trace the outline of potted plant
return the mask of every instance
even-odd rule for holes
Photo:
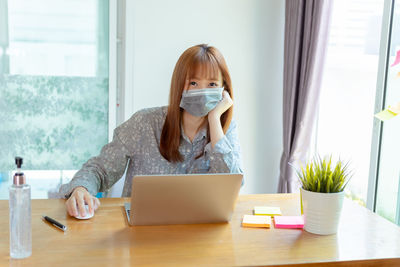
[[[337,230],[343,202],[344,195],[343,191],[349,181],[351,175],[348,169],[348,163],[344,163],[339,160],[334,166],[332,163],[332,156],[322,159],[318,156],[307,163],[305,167],[301,166],[301,171],[296,170],[301,184],[300,192],[302,207],[302,213],[304,213],[304,229],[311,233],[323,235],[335,234]]]

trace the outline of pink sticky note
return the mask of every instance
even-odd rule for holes
[[[400,50],[398,50],[396,54],[396,57],[394,63],[390,66],[392,67],[400,63]]]
[[[275,228],[303,228],[304,226],[304,220],[303,216],[275,216],[274,218]]]

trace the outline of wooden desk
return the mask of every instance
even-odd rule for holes
[[[348,200],[344,202],[344,208],[338,234],[329,236],[313,235],[302,230],[286,229],[267,229],[241,228],[242,215],[252,213],[252,208],[257,205],[280,206],[284,215],[299,215],[299,194],[275,194],[273,195],[240,195],[231,223],[221,224],[154,226],[144,226],[128,227],[122,203],[128,199],[101,199],[102,205],[91,220],[79,220],[69,217],[66,213],[63,200],[32,200],[33,253],[31,257],[23,260],[11,260],[9,254],[8,201],[4,200],[0,201],[0,265],[21,266],[116,266],[149,265],[218,265],[229,266],[236,265],[247,266],[252,265],[297,264],[308,263],[306,266],[327,265],[327,262],[335,262],[340,266],[400,266],[400,227],[393,224]],[[68,226],[68,231],[64,233],[41,220],[42,213],[54,217]]]

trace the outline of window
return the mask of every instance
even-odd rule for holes
[[[108,1],[96,0],[18,0],[7,1],[2,0],[0,9],[4,16],[0,16],[0,56],[1,61],[0,76],[0,119],[1,123],[0,134],[0,198],[8,198],[8,186],[11,182],[11,171],[15,168],[14,157],[18,155],[24,158],[23,168],[29,182],[32,186],[32,198],[45,198],[48,191],[60,184],[68,181],[87,159],[99,153],[102,146],[108,142],[109,85],[108,68],[109,51],[108,46],[109,10]]]
[[[400,115],[390,120],[383,122],[380,136],[379,159],[379,167],[377,173],[376,200],[375,211],[382,216],[393,222],[397,221],[400,226],[400,198],[399,194],[400,178],[400,159],[399,155],[400,147]],[[389,43],[387,46],[388,58],[383,67],[387,72],[383,78],[386,86],[383,88],[385,97],[384,100],[384,109],[390,105],[393,106],[400,102],[400,64],[395,64],[397,53],[400,53],[400,1],[394,1],[392,22],[389,31]]]
[[[351,163],[354,174],[346,190],[346,195],[365,206],[367,197],[373,122],[374,106],[378,68],[381,21],[384,4],[384,0],[334,0],[330,34],[325,68],[322,85],[317,132],[317,149],[321,155],[333,155]]]

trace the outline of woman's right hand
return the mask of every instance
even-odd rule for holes
[[[93,196],[88,192],[86,188],[80,186],[75,188],[72,193],[68,200],[66,202],[66,208],[70,216],[77,217],[78,215],[78,211],[81,217],[87,216],[86,215],[85,204],[87,204],[90,212],[92,215],[96,209],[100,206],[100,202],[99,199]]]

